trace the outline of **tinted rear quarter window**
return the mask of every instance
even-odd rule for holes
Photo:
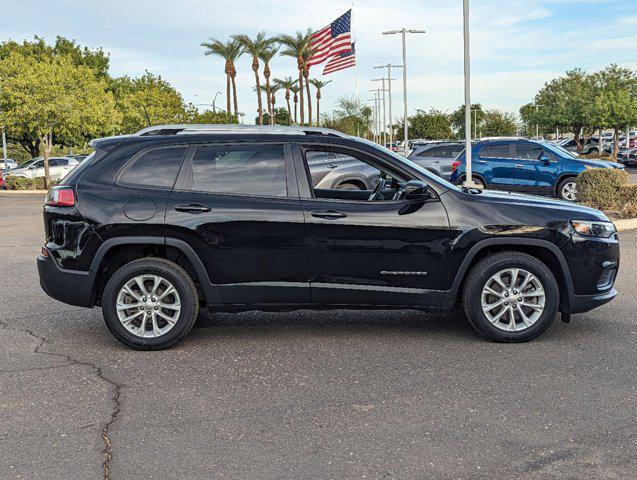
[[[480,157],[493,158],[510,158],[509,147],[508,143],[503,145],[489,145],[481,149],[480,153]]]
[[[180,168],[182,160],[186,151],[186,147],[176,147],[172,148],[162,148],[150,151],[144,154],[133,163],[123,175],[122,180],[125,183],[134,185],[153,186],[165,188],[172,188]]]

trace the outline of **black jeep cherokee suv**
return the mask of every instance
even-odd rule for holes
[[[134,135],[94,140],[94,152],[49,193],[44,210],[46,242],[37,260],[41,285],[51,297],[76,306],[101,306],[108,329],[124,344],[139,349],[161,349],[175,344],[190,331],[201,307],[217,311],[314,309],[331,308],[408,308],[448,312],[461,304],[472,327],[490,339],[514,342],[532,339],[548,329],[559,310],[564,320],[610,301],[616,294],[613,286],[619,263],[619,247],[615,227],[602,212],[568,203],[514,194],[462,190],[378,145],[328,130],[296,127],[181,126],[150,127]],[[312,184],[312,165],[306,159],[327,151],[347,158],[374,177],[374,189],[321,189]]]

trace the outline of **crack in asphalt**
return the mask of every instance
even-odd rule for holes
[[[39,336],[29,329],[22,328],[20,329],[39,341],[33,352],[37,354],[44,354],[59,357],[66,359],[69,363],[49,368],[61,368],[76,365],[91,367],[98,377],[103,381],[113,387],[112,403],[113,405],[108,421],[101,428],[101,436],[104,446],[100,453],[105,457],[101,465],[104,480],[110,480],[110,465],[113,458],[112,443],[109,436],[110,430],[112,426],[118,418],[121,408],[121,400],[120,398],[122,386],[105,375],[102,368],[93,363],[79,360],[67,354],[43,350],[42,348],[46,342],[46,338]],[[6,329],[10,328],[6,322],[0,320],[0,326]],[[12,370],[15,371],[41,370],[47,368],[35,368],[33,369]]]

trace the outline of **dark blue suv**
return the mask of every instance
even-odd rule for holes
[[[474,181],[486,188],[532,193],[559,197],[565,200],[574,201],[577,195],[576,178],[579,173],[589,168],[624,168],[620,164],[580,158],[575,154],[549,142],[520,139],[485,140],[474,144],[472,148],[472,168]],[[450,181],[459,185],[465,178],[465,153],[463,152],[457,159]]]

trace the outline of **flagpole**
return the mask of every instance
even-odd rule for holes
[[[354,20],[354,2],[352,2],[350,10],[351,10],[350,24],[351,30],[351,44],[355,44],[356,38],[355,39]],[[355,88],[355,92],[357,103],[360,102],[358,73],[357,62],[355,62],[354,66]],[[356,132],[357,137],[360,137],[360,125],[357,121],[357,134]]]

